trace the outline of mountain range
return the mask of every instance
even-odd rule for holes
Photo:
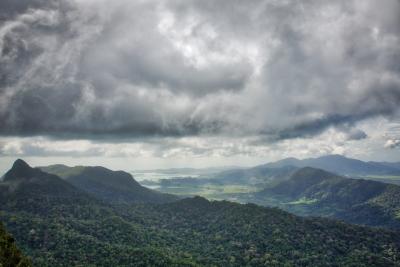
[[[288,158],[248,168],[240,168],[234,167],[220,171],[210,172],[194,178],[207,179],[216,179],[214,182],[234,184],[233,183],[241,184],[248,183],[270,182],[279,179],[287,178],[295,169],[306,167],[311,167],[324,170],[344,176],[356,178],[380,179],[386,182],[399,182],[394,180],[390,180],[387,176],[395,176],[400,178],[400,162],[388,162],[366,161],[350,158],[340,155],[327,155],[322,157],[301,159],[293,158]],[[162,173],[179,173],[179,169],[165,169]],[[191,173],[183,172],[185,178],[189,178]],[[151,172],[158,172],[156,169]]]
[[[400,163],[392,162],[367,162],[338,155],[329,155],[321,157],[304,159],[288,158],[249,168],[235,168],[205,175],[198,177],[184,177],[163,179],[158,183],[165,186],[170,186],[181,185],[182,183],[195,185],[204,184],[218,184],[223,185],[246,184],[265,186],[266,184],[277,183],[287,179],[297,170],[304,167],[311,167],[324,170],[344,176],[355,178],[362,178],[397,184],[400,184]],[[158,182],[152,181],[143,181],[147,185],[154,185]]]
[[[356,159],[349,158],[339,155],[328,155],[323,157],[302,159],[302,160],[294,158],[288,158],[274,162],[268,163],[258,167],[271,168],[276,168],[284,166],[305,167],[312,167],[326,170],[327,171],[344,175],[349,176],[379,175],[400,175],[400,163],[376,162],[371,161],[367,162]]]
[[[23,252],[31,257],[35,266],[216,266],[397,266],[400,255],[400,234],[396,231],[359,226],[328,219],[316,218],[303,218],[275,208],[262,207],[252,204],[245,205],[226,201],[209,201],[201,197],[197,197],[162,203],[106,201],[102,194],[96,194],[83,189],[71,183],[68,175],[63,178],[32,167],[18,159],[0,182],[1,194],[0,202],[1,208],[0,219],[14,236]],[[111,182],[110,190],[116,195],[115,184],[126,180],[117,180],[101,185],[106,189]],[[110,176],[102,176],[101,180],[114,179]]]

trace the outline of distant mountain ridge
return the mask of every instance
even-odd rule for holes
[[[344,175],[354,176],[373,175],[400,175],[400,163],[374,162],[365,162],[360,160],[348,158],[340,155],[328,155],[323,157],[302,159],[302,160],[294,158],[288,158],[273,162],[262,165],[259,167],[274,168],[285,166],[294,166],[299,168],[306,167],[311,167],[316,168],[323,169],[327,171],[336,173]]]

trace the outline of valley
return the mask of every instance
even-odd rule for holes
[[[400,222],[398,218],[400,207],[398,203],[399,198],[396,192],[400,192],[400,188],[397,184],[399,176],[389,176],[369,175],[368,170],[374,173],[397,172],[391,164],[388,170],[386,164],[364,162],[334,155],[326,157],[301,161],[293,159],[289,159],[250,168],[228,170],[206,176],[163,179],[156,181],[142,181],[143,185],[149,185],[164,193],[170,193],[185,196],[199,195],[213,200],[227,200],[242,203],[255,203],[259,205],[270,207],[278,207],[289,212],[302,216],[320,216],[338,219],[353,223],[375,226],[382,226],[396,229],[400,227]],[[344,171],[334,173],[321,170],[327,166],[337,166],[341,164],[345,166],[337,169]],[[306,162],[315,167],[300,167],[306,165],[298,162]],[[354,174],[355,179],[348,176],[349,172]],[[390,178],[390,183],[386,182]]]

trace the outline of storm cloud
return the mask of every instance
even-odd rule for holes
[[[340,132],[346,132],[348,140],[360,140],[368,137],[366,133],[353,127],[357,122],[380,116],[396,122],[400,109],[400,3],[396,0],[368,1],[173,1],[37,0],[33,1],[1,1],[0,7],[0,134],[4,136],[31,136],[42,135],[60,138],[96,138],[107,136],[112,139],[138,137],[233,136],[260,136],[269,142],[318,135],[334,126]]]

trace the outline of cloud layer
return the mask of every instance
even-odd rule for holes
[[[360,121],[380,116],[396,122],[400,109],[400,3],[396,0],[376,1],[232,1],[167,1],[43,0],[25,1],[1,1],[0,7],[0,134],[4,136],[33,136],[42,135],[60,138],[80,138],[93,139],[104,137],[116,140],[123,138],[218,136],[253,138],[262,143],[270,143],[279,140],[316,136],[333,127],[339,132],[346,134],[348,140],[359,140],[367,138],[367,134],[354,126]]]

